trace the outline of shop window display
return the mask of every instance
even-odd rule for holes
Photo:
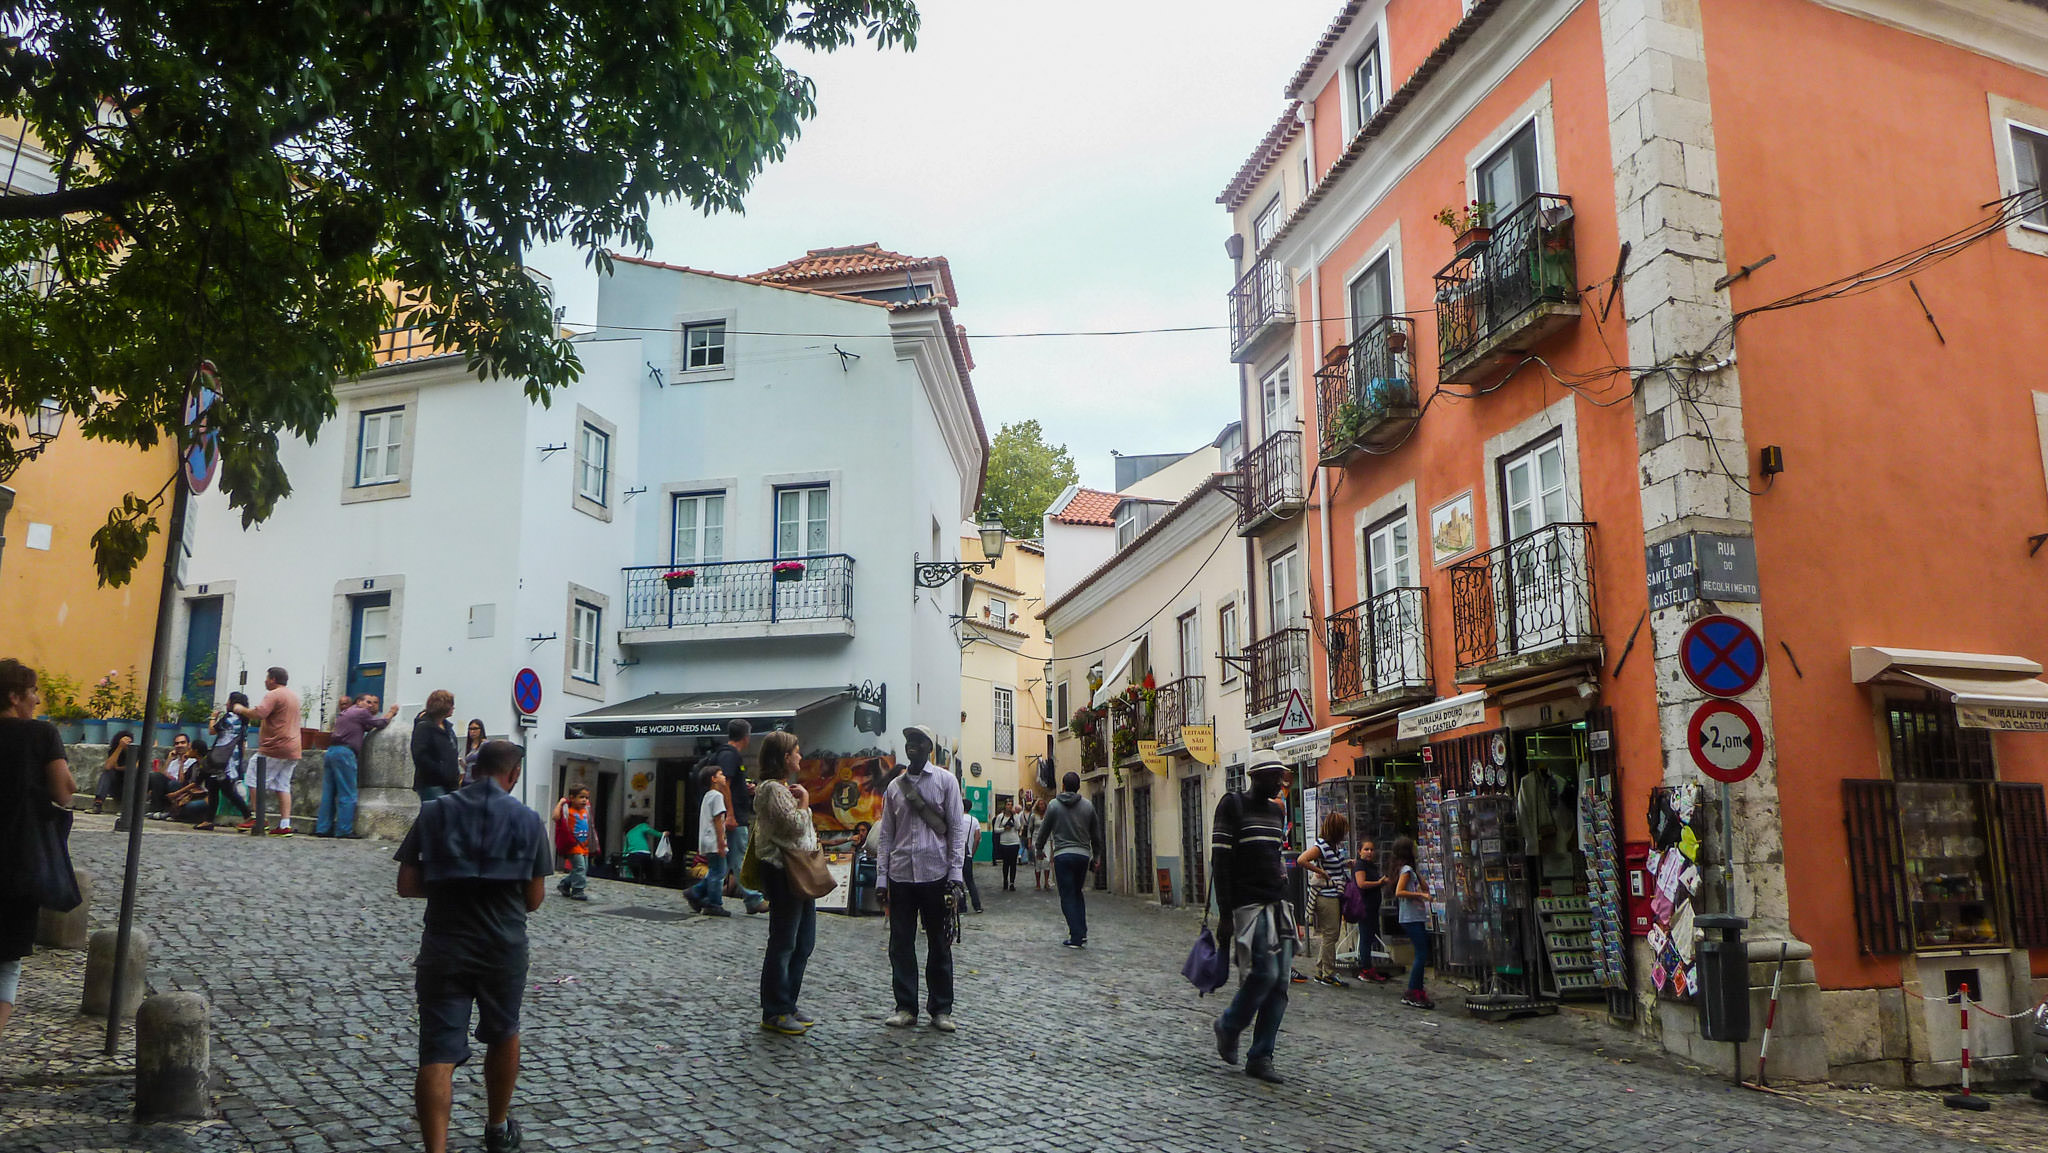
[[[2001,942],[1994,898],[1989,811],[1984,785],[1977,782],[1902,781],[1897,784],[1900,831],[1907,880],[1906,895],[1915,947],[1934,949],[1955,945],[1989,945]]]

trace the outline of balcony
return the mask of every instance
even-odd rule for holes
[[[1290,328],[1295,318],[1291,287],[1283,270],[1274,261],[1258,260],[1229,293],[1232,361],[1245,364],[1253,360],[1269,340]]]
[[[1206,707],[1205,677],[1187,676],[1168,683],[1157,690],[1154,727],[1160,748],[1165,751],[1176,751],[1186,748],[1182,730],[1185,726],[1209,723]]]
[[[1601,661],[1602,645],[1590,567],[1594,524],[1563,523],[1546,526],[1450,568],[1454,636],[1459,682],[1490,685],[1565,665]]]
[[[1300,690],[1306,699],[1309,690],[1310,645],[1308,631],[1304,628],[1288,628],[1253,642],[1244,649],[1247,665],[1246,714],[1248,718],[1278,711],[1286,706],[1291,691]]]
[[[1291,429],[1274,433],[1244,456],[1240,469],[1240,481],[1238,535],[1247,535],[1269,521],[1298,514],[1305,502],[1301,432]]]
[[[1575,323],[1580,314],[1576,281],[1571,199],[1561,195],[1537,194],[1494,221],[1487,239],[1466,249],[1435,277],[1440,380],[1447,385],[1477,381],[1533,349],[1538,343]]]
[[[1330,615],[1328,623],[1328,651],[1333,712],[1341,715],[1360,716],[1380,713],[1409,702],[1435,699],[1430,664],[1427,589],[1419,587],[1397,587]]]
[[[1319,464],[1342,467],[1361,454],[1389,452],[1407,439],[1421,412],[1413,377],[1411,321],[1404,317],[1386,317],[1374,323],[1353,342],[1330,351],[1316,377],[1318,423],[1320,432]]]
[[[624,570],[625,600],[619,643],[631,645],[793,637],[851,637],[853,633],[853,558],[842,553],[801,558],[802,572],[797,579],[778,579],[773,566],[790,562],[773,559],[632,567]],[[664,574],[684,568],[695,572],[688,587],[671,588]]]
[[[1110,700],[1107,705],[1111,728],[1110,747],[1115,763],[1128,766],[1140,763],[1137,742],[1155,740],[1156,693],[1133,686]]]

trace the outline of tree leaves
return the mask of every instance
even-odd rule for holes
[[[1045,445],[1040,424],[1035,420],[1004,424],[991,442],[981,512],[982,520],[999,519],[1013,538],[1035,539],[1042,535],[1042,518],[1046,509],[1067,486],[1078,482],[1078,471],[1065,446]]]

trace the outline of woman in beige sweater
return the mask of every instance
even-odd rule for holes
[[[818,848],[807,791],[793,780],[800,769],[800,750],[795,735],[779,731],[767,734],[762,744],[755,804],[754,849],[763,889],[769,903],[769,930],[760,983],[762,1029],[787,1035],[802,1035],[814,1022],[798,1011],[803,976],[814,945],[816,925],[816,902],[795,892],[785,867],[785,852],[815,852]]]

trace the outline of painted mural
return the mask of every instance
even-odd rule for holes
[[[814,826],[822,833],[850,831],[863,821],[873,823],[880,820],[883,790],[899,771],[893,755],[870,749],[854,754],[843,755],[827,752],[803,759],[799,781],[811,796]]]

